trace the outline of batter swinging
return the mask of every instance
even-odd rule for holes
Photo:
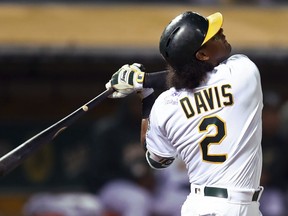
[[[164,30],[160,40],[160,51],[168,65],[169,71],[167,77],[167,81],[169,89],[165,91],[154,101],[153,85],[151,79],[160,81],[157,77],[163,77],[163,73],[154,75],[143,72],[139,64],[125,65],[116,72],[106,86],[108,88],[112,87],[117,91],[111,96],[116,98],[125,96],[136,91],[142,96],[143,107],[142,134],[141,139],[146,151],[146,158],[151,167],[158,169],[168,167],[176,157],[180,157],[185,163],[187,168],[191,187],[191,191],[182,207],[181,216],[254,216],[261,215],[259,208],[259,201],[263,188],[259,185],[262,166],[262,156],[261,145],[262,123],[261,117],[263,105],[260,75],[256,65],[244,55],[236,55],[230,56],[231,46],[226,40],[222,26],[223,22],[222,14],[218,12],[211,15],[206,18],[194,12],[185,12],[173,19]]]

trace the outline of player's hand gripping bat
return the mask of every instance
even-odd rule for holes
[[[6,154],[0,158],[0,176],[4,176],[15,168],[23,162],[29,156],[43,145],[50,142],[52,140],[61,132],[82,116],[88,111],[92,109],[115,91],[111,87],[98,95],[87,103],[82,106],[56,123],[47,128],[17,147]]]

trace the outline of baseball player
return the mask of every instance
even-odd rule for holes
[[[160,77],[165,77],[162,72],[157,79],[157,74],[153,76],[144,73],[139,64],[125,65],[117,71],[106,85],[107,89],[113,87],[115,91],[111,97],[117,98],[125,96],[135,91],[140,92],[142,99],[142,118],[141,141],[146,150],[146,158],[151,167],[159,169],[168,167],[177,156],[185,162],[191,187],[189,195],[183,205],[181,212],[181,216],[251,216],[262,215],[259,209],[259,200],[263,189],[260,185],[260,180],[262,165],[261,134],[262,130],[262,95],[260,75],[256,66],[248,57],[239,54],[230,56],[231,46],[227,41],[222,27],[223,21],[222,14],[218,12],[206,17],[194,12],[184,12],[172,20],[163,31],[160,41],[160,52],[167,63],[168,69],[167,82],[169,89],[160,94],[154,103],[153,83],[150,78],[160,83]]]

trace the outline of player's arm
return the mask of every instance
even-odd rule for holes
[[[145,88],[152,88],[160,90],[166,90],[167,88],[166,78],[168,73],[169,72],[165,70],[163,71],[149,73],[145,73],[144,81],[143,86]]]
[[[149,73],[144,72],[144,68],[142,64],[135,63],[131,65],[126,64],[122,66],[118,71],[114,73],[108,83],[106,83],[106,88],[112,88],[116,91],[111,95],[111,98],[120,98],[125,97],[130,94],[134,92],[139,92],[139,91],[143,92],[144,97],[151,92],[151,89],[163,90],[167,90],[166,77],[169,71],[161,71],[157,72]]]
[[[151,168],[156,169],[163,169],[169,167],[173,162],[175,158],[167,158],[161,157],[147,150],[146,153],[146,159]]]
[[[149,120],[150,112],[154,103],[155,99],[155,98],[154,94],[152,94],[147,97],[142,99],[142,113],[141,132],[141,142],[142,146],[146,153],[145,152],[146,159],[151,168],[156,169],[161,169],[166,168],[172,164],[175,158],[171,157],[167,158],[166,157],[162,157],[151,152],[146,148],[146,135],[149,125]]]
[[[141,126],[141,143],[146,153],[145,152],[146,159],[151,168],[156,169],[161,169],[166,168],[172,164],[175,158],[172,157],[168,158],[163,157],[159,156],[148,150],[147,151],[146,144],[146,134],[148,127],[148,118],[147,118],[144,116],[143,115]]]
[[[106,83],[106,89],[112,88],[116,91],[109,97],[116,98],[120,98],[125,97],[130,94],[134,92],[138,92],[141,98],[142,106],[142,117],[141,142],[143,145],[145,136],[147,130],[148,120],[149,115],[153,105],[156,98],[154,94],[154,87],[166,89],[166,81],[167,71],[156,72],[152,74],[145,73],[143,65],[135,63],[131,65],[126,64],[122,66],[118,71],[114,73],[108,83]]]
[[[161,157],[150,152],[146,148],[146,143],[145,139],[148,126],[148,119],[153,105],[155,101],[156,97],[154,93],[154,88],[157,89],[163,90],[167,89],[166,81],[167,71],[163,71],[151,73],[146,73],[142,71],[143,69],[142,65],[135,63],[131,65],[125,65],[120,68],[117,72],[113,74],[111,80],[106,84],[106,88],[110,88],[112,87],[115,91],[111,97],[114,98],[119,98],[124,97],[134,92],[138,92],[141,98],[142,102],[142,111],[141,134],[141,143],[146,153],[146,158],[148,163],[152,168],[156,169],[160,169],[168,167],[174,160],[174,158],[167,158]]]

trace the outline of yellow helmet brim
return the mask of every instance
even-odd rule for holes
[[[219,31],[222,26],[223,22],[223,17],[221,13],[219,12],[217,12],[211,15],[206,18],[208,21],[208,28],[207,33],[201,46],[207,42],[209,40],[215,35],[216,35],[218,31]]]

